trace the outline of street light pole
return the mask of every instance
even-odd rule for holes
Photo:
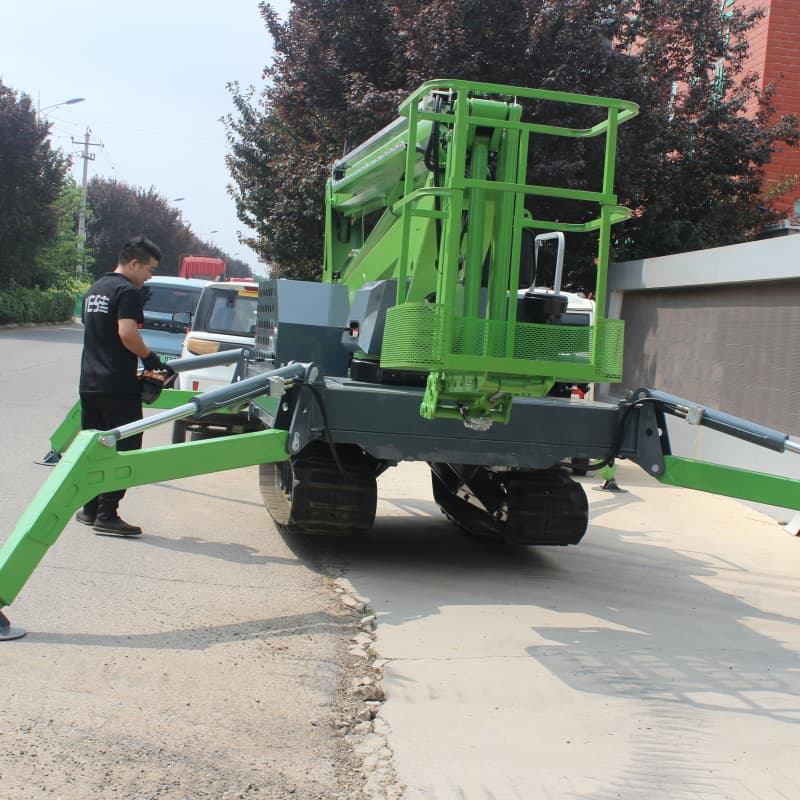
[[[37,103],[37,114],[40,114],[45,111],[58,107],[66,105],[72,105],[86,101],[84,97],[76,97],[57,103],[49,105],[43,108],[38,107]]]

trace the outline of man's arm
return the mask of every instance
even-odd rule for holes
[[[142,359],[146,358],[151,352],[149,348],[141,337],[136,320],[132,319],[118,319],[118,331],[120,339],[125,347],[130,351]]]
[[[175,373],[169,366],[163,363],[159,357],[152,352],[141,337],[136,320],[127,318],[118,319],[118,331],[120,339],[125,347],[140,358],[145,369],[155,371],[162,371],[170,375]]]

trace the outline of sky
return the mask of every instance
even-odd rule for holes
[[[253,251],[238,241],[237,233],[246,231],[225,188],[231,182],[224,160],[228,148],[221,118],[234,110],[227,83],[263,87],[262,71],[272,60],[271,40],[258,11],[258,0],[141,0],[126,5],[108,0],[0,0],[0,78],[6,86],[29,95],[53,124],[52,145],[73,156],[73,174],[80,185],[83,168],[83,140],[88,127],[91,141],[103,144],[89,149],[96,159],[88,162],[88,175],[120,180],[138,188],[153,189],[180,211],[183,219],[203,241],[209,241],[249,265],[257,275],[266,272]],[[291,0],[275,0],[271,4],[285,18]],[[78,96],[86,99],[80,103],[47,108]]]

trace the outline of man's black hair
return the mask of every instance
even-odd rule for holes
[[[123,264],[128,263],[134,260],[145,261],[153,258],[159,263],[162,257],[161,249],[153,242],[143,235],[139,235],[128,240],[121,249],[118,258],[118,263]]]

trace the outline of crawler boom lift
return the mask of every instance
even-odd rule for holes
[[[621,100],[451,80],[425,83],[400,106],[400,118],[335,163],[327,185],[323,283],[270,280],[261,285],[256,344],[231,386],[201,395],[165,390],[158,401],[162,412],[113,431],[77,431],[74,408],[52,439],[54,451],[64,454],[0,551],[0,608],[11,603],[77,508],[101,491],[256,464],[264,503],[278,526],[295,534],[360,534],[372,527],[376,506],[376,477],[402,460],[421,460],[430,464],[434,497],[446,515],[467,532],[513,544],[577,545],[587,527],[588,505],[582,486],[568,475],[569,459],[589,460],[593,469],[627,457],[662,482],[800,509],[800,481],[681,458],[671,454],[667,419],[671,414],[777,451],[800,453],[800,445],[784,434],[652,389],[639,389],[617,405],[548,397],[554,385],[621,381],[624,323],[604,317],[610,226],[628,216],[613,192],[617,127],[637,114],[635,104]],[[529,153],[536,136],[603,142],[600,184],[593,190],[529,184]],[[263,431],[130,452],[116,452],[116,441],[154,426],[213,411],[247,408]],[[565,234],[597,237],[596,309],[592,320],[569,313],[563,292]],[[551,286],[537,284],[539,245],[555,239],[559,263]],[[584,208],[576,222],[545,218],[539,210],[552,198],[574,201]],[[557,108],[584,111],[587,122],[580,128],[552,123]],[[19,634],[0,613],[0,639]]]

